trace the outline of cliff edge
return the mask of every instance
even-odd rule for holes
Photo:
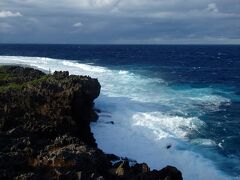
[[[114,155],[105,154],[98,148],[90,128],[90,122],[97,120],[98,116],[94,110],[94,99],[99,96],[101,87],[97,79],[93,79],[87,76],[79,76],[71,75],[67,72],[56,72],[51,75],[46,74],[38,70],[29,67],[9,66],[1,66],[0,69],[0,179],[79,179],[83,180],[92,179],[139,179],[182,180],[181,172],[174,167],[169,166],[159,171],[155,170],[151,171],[149,167],[145,163],[141,164],[135,163],[131,167],[128,159],[123,159]]]

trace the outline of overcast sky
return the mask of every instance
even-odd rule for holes
[[[193,44],[240,44],[240,0],[0,0],[0,43],[65,43],[94,44],[98,43],[105,44]]]

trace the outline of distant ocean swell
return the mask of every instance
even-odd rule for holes
[[[111,68],[81,63],[74,61],[37,57],[5,56],[0,56],[0,64],[19,64],[32,66],[41,69],[45,71],[66,70],[73,74],[88,75],[92,77],[98,78],[102,86],[101,94],[96,103],[96,107],[101,109],[100,117],[97,123],[92,123],[92,130],[99,146],[103,150],[108,153],[114,153],[120,156],[127,157],[134,159],[140,162],[146,162],[153,168],[159,169],[167,165],[174,165],[182,171],[184,179],[190,180],[194,178],[199,180],[206,179],[236,179],[239,177],[232,177],[225,174],[221,167],[221,163],[230,163],[228,159],[216,152],[214,147],[221,147],[221,145],[210,138],[189,137],[199,133],[207,124],[199,118],[207,113],[215,112],[223,105],[227,106],[231,104],[231,100],[218,94],[214,88],[201,88],[181,87],[175,88],[168,86],[168,82],[160,78],[151,78],[134,73],[127,69],[113,70]]]

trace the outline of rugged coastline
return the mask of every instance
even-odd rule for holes
[[[0,69],[0,160],[0,179],[104,179],[170,179],[174,180],[182,179],[181,172],[173,167],[169,166],[159,171],[155,170],[151,171],[147,164],[135,164],[131,167],[128,159],[123,159],[114,155],[105,154],[98,148],[90,128],[90,121],[97,121],[97,115],[94,109],[94,99],[99,96],[101,87],[97,80],[86,76],[79,76],[71,75],[67,72],[56,72],[52,75],[48,75],[38,70],[26,67],[12,66],[1,66]]]

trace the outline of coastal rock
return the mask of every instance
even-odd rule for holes
[[[143,179],[182,180],[181,172],[175,168],[169,166],[159,171],[151,171],[147,164],[135,164],[131,166],[130,160],[121,158],[114,155],[108,155],[104,153],[98,148],[90,128],[90,122],[94,121],[98,118],[97,114],[94,110],[94,99],[98,97],[100,92],[101,87],[97,79],[93,79],[87,76],[80,76],[70,75],[65,71],[56,72],[52,75],[48,75],[38,70],[26,67],[10,66],[0,67],[0,161],[0,179],[76,179],[86,180],[93,179],[97,180],[110,179],[128,179],[132,180]],[[117,164],[112,162],[117,160]]]
[[[23,134],[37,134],[43,137],[54,137],[60,134],[69,133],[78,136],[85,142],[88,144],[95,145],[95,141],[90,130],[90,121],[95,120],[97,116],[93,109],[93,100],[100,94],[100,85],[97,80],[86,76],[75,76],[73,75],[69,76],[68,72],[56,72],[52,75],[46,75],[36,70],[36,73],[33,73],[35,70],[28,68],[12,67],[4,67],[4,73],[8,74],[9,78],[6,78],[6,84],[1,88],[0,101],[5,103],[0,104],[0,112],[2,115],[0,118],[0,129],[4,131],[8,131],[14,128],[21,129]],[[31,78],[27,73],[32,74],[35,79]],[[17,77],[17,82],[12,83]]]

